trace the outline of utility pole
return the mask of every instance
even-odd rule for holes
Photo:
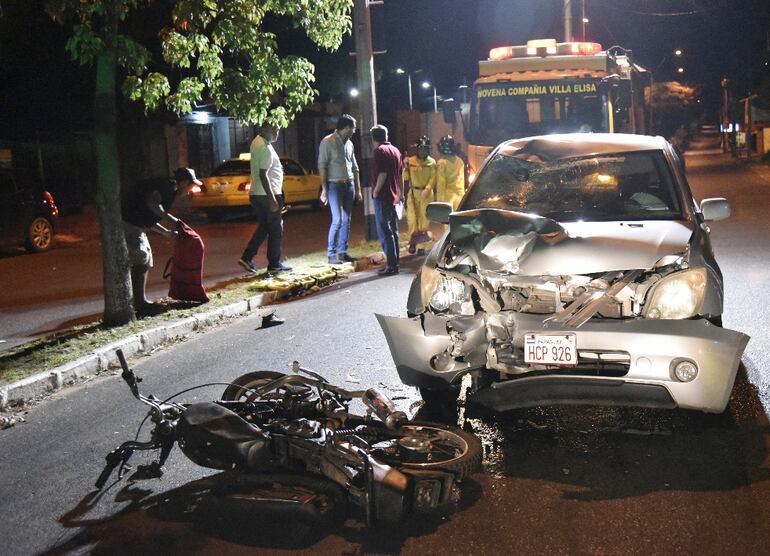
[[[564,31],[564,41],[568,42],[572,40],[572,13],[571,0],[564,0],[563,5]]]
[[[369,9],[369,5],[378,5],[382,3],[370,0],[355,0],[353,9],[356,62],[360,112],[361,118],[359,125],[361,140],[361,167],[360,176],[363,193],[363,197],[365,221],[365,240],[373,240],[377,238],[373,201],[370,192],[370,183],[373,145],[371,140],[370,129],[377,123],[376,102],[376,93],[374,81],[372,40],[371,35],[371,21]]]

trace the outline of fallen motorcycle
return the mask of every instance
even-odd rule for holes
[[[149,441],[126,441],[106,456],[107,464],[96,482],[97,489],[103,487],[116,467],[120,467],[119,478],[129,469],[128,462],[133,452],[160,449],[157,460],[138,468],[137,475],[143,478],[162,477],[163,467],[175,444],[196,464],[241,475],[291,472],[324,478],[345,489],[349,503],[365,511],[367,524],[398,521],[413,512],[429,511],[459,500],[459,482],[480,467],[482,454],[480,441],[470,433],[441,424],[412,422],[379,390],[349,391],[331,384],[320,375],[294,363],[292,374],[264,371],[248,373],[228,383],[221,399],[212,402],[185,404],[172,401],[175,396],[163,401],[140,393],[138,385],[141,381],[128,366],[122,352],[117,350],[123,378],[137,399],[150,407],[148,417],[153,425]],[[358,398],[368,408],[366,417],[350,413],[349,404]]]

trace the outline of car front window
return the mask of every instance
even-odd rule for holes
[[[681,205],[670,170],[661,151],[630,152],[563,159],[553,161],[543,160],[522,149],[516,152],[500,152],[493,157],[480,174],[460,209],[493,208],[536,214],[559,221],[609,220],[682,219]]]

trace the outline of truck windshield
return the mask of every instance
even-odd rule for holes
[[[494,146],[506,140],[536,135],[576,132],[608,132],[606,101],[600,92],[596,81],[561,81],[551,80],[539,82],[503,82],[476,86],[471,112],[471,141],[478,145]]]
[[[515,153],[501,151],[487,163],[466,197],[460,210],[491,208],[535,214],[559,221],[661,220],[682,218],[681,202],[675,188],[671,172],[661,151],[645,151],[563,159],[551,161],[541,160],[522,149]]]

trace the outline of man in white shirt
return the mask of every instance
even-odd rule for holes
[[[279,129],[276,125],[264,123],[260,128],[259,134],[255,137],[250,146],[251,186],[249,196],[250,202],[257,216],[257,227],[238,262],[250,273],[258,273],[252,261],[262,243],[266,238],[268,243],[267,250],[268,272],[287,271],[292,269],[280,262],[282,233],[283,229],[282,213],[283,203],[282,185],[283,181],[283,167],[272,143],[278,139]]]

